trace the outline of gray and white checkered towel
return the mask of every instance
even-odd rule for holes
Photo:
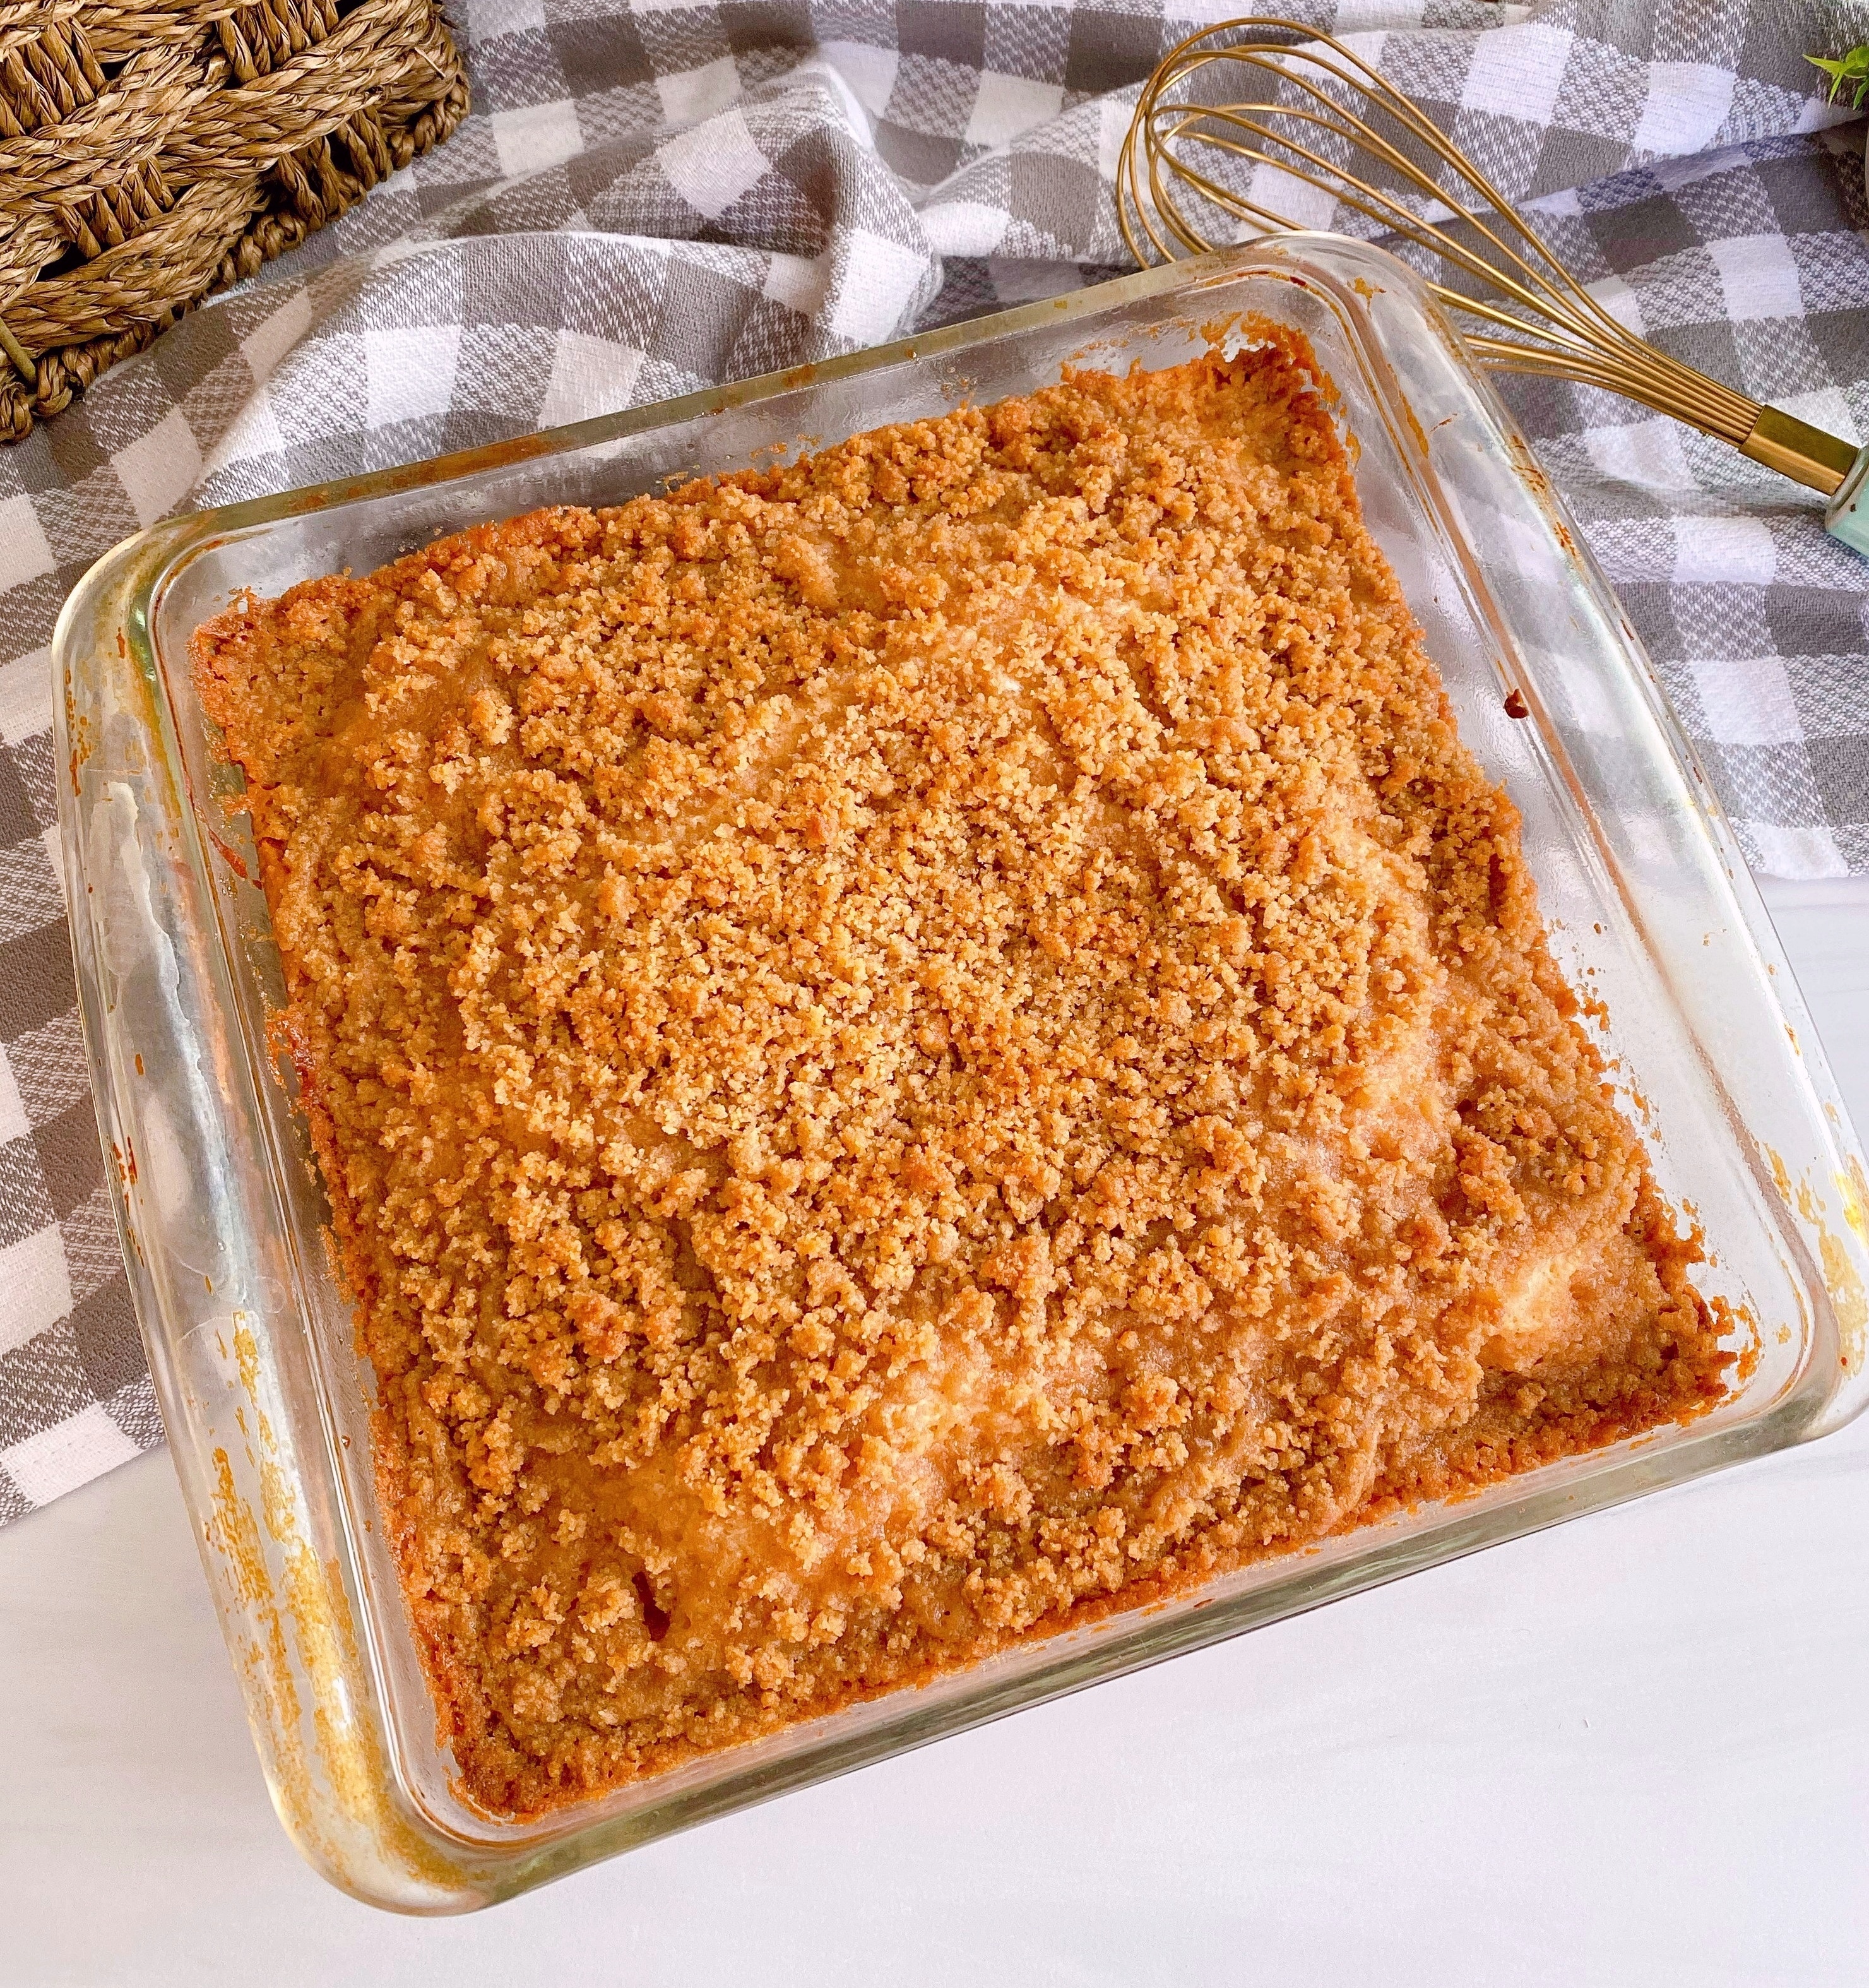
[[[48,637],[65,593],[111,543],[170,512],[414,458],[873,343],[912,328],[1074,286],[1124,265],[1110,176],[1140,81],[1171,43],[1229,8],[1146,0],[467,0],[476,109],[452,140],[242,291],[197,313],[0,461],[0,1522],[30,1510],[154,1442],[161,1433],[121,1273],[83,1068],[56,860]],[[1800,57],[1869,36],[1864,9],[1766,0],[1283,0],[1285,11],[1343,33],[1430,108],[1512,197],[1536,199],[1558,247],[1632,325],[1732,384],[1852,438],[1869,434],[1869,273],[1860,126],[1843,126]],[[1868,570],[1823,537],[1817,503],[1689,431],[1594,392],[1527,381],[1508,390],[1654,655],[1756,863],[1791,876],[1869,869],[1869,688],[1863,614]]]

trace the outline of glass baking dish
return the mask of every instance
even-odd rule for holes
[[[1318,235],[1262,242],[796,372],[706,392],[458,456],[169,521],[127,542],[86,576],[59,624],[63,834],[86,1038],[137,1303],[174,1452],[275,1801],[289,1832],[319,1871],[361,1898],[414,1912],[478,1907],[673,1830],[1415,1569],[1829,1431],[1864,1405],[1869,1249],[1863,1163],[1765,913],[1630,628],[1461,340],[1408,270],[1370,246]],[[613,502],[663,482],[1047,384],[1065,364],[1168,366],[1269,319],[1302,330],[1330,377],[1369,521],[1421,621],[1468,742],[1523,811],[1525,850],[1566,972],[1600,1000],[1600,1036],[1669,1199],[1702,1223],[1712,1251],[1702,1288],[1728,1297],[1743,1323],[1743,1380],[1708,1418],[1530,1473],[1455,1506],[1426,1509],[1021,1647],[924,1689],[902,1691],[529,1823],[488,1818],[457,1796],[374,1508],[367,1372],[323,1236],[328,1212],[286,1065],[268,1036],[281,981],[245,825],[189,678],[188,636],[242,589],[266,595],[342,566],[363,571],[442,533],[549,502]]]

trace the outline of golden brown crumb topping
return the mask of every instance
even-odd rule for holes
[[[197,637],[201,689],[246,776],[309,1109],[380,1397],[378,1470],[414,1621],[467,1793],[490,1810],[528,1814],[962,1662],[1115,1597],[1125,1602],[1705,1407],[1722,1391],[1719,1327],[1546,946],[1509,803],[1465,750],[1397,585],[1360,522],[1349,467],[1295,341],[1148,374],[1077,374],[1031,397],[860,437],[789,467],[705,481],[607,510],[552,509],[445,540],[366,578],[324,579],[228,613]]]

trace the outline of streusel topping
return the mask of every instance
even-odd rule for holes
[[[1722,1391],[1719,1327],[1546,948],[1510,803],[1465,750],[1397,583],[1361,523],[1351,473],[1299,343],[1123,377],[1082,371],[1030,397],[861,436],[789,466],[703,481],[606,510],[549,509],[228,613],[197,637],[201,688],[243,770],[292,1002],[287,1018],[380,1405],[378,1469],[410,1603],[467,1793],[491,1810],[529,1814],[1374,1516],[1704,1408]]]

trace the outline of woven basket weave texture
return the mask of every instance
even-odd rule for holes
[[[19,439],[112,363],[137,350],[204,296],[244,278],[343,212],[385,177],[449,135],[468,106],[464,67],[437,0],[275,0],[235,6],[223,0],[0,0],[0,440]]]

